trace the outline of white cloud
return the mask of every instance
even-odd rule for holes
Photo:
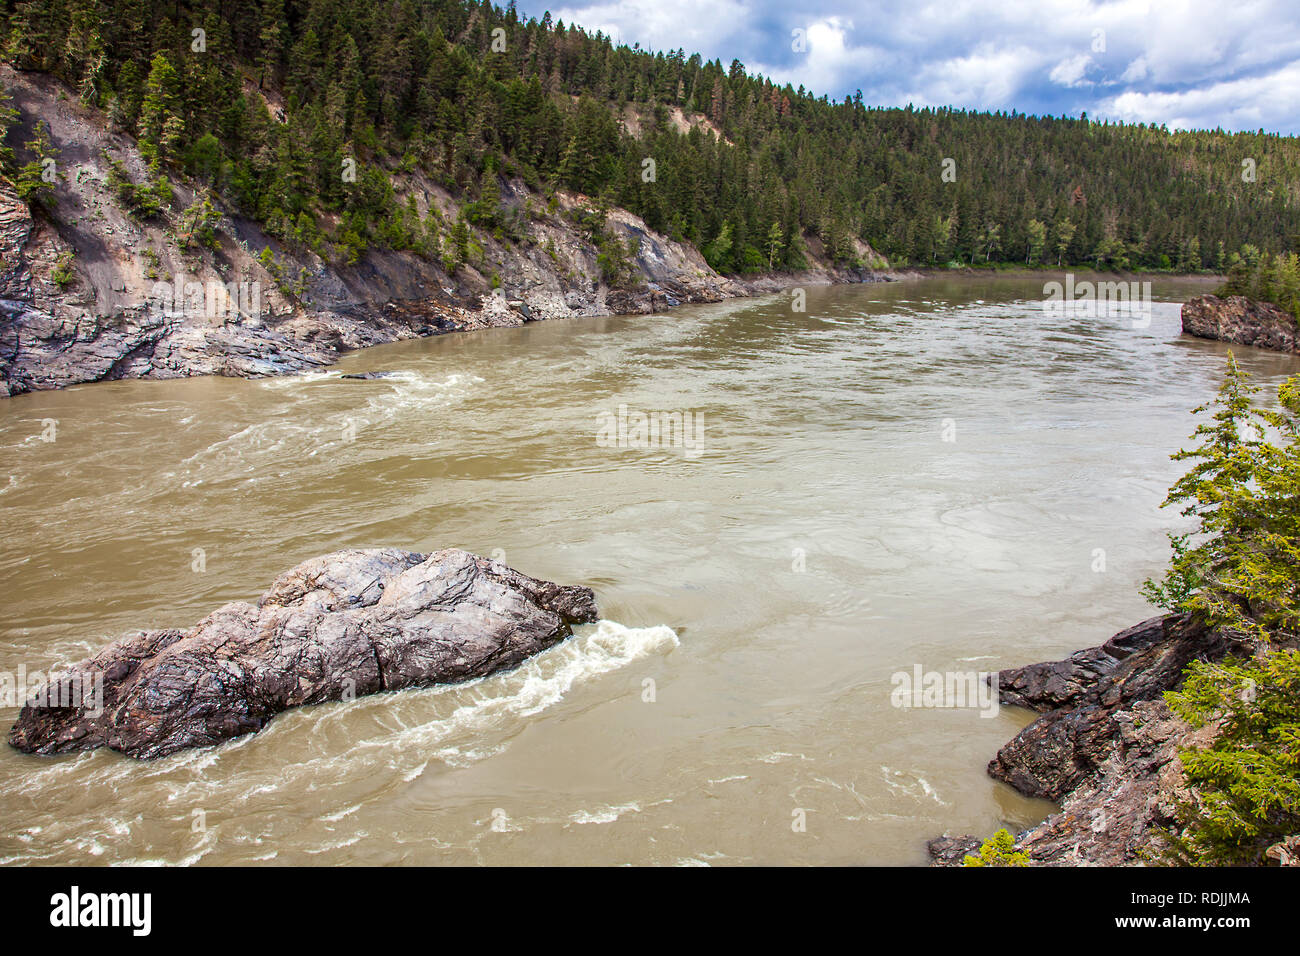
[[[1148,74],[1148,68],[1145,56],[1139,56],[1130,63],[1120,78],[1121,82],[1131,83],[1145,79]]]
[[[887,66],[888,53],[872,46],[852,46],[848,39],[854,25],[838,16],[810,22],[807,26],[791,28],[802,32],[790,42],[803,38],[806,50],[792,50],[795,55],[793,63],[787,66],[766,66],[761,63],[750,63],[748,68],[771,78],[774,82],[802,86],[818,94],[839,92],[855,76],[879,71]]]
[[[1217,83],[1207,87],[1174,92],[1124,92],[1102,102],[1099,113],[1130,122],[1158,123],[1181,129],[1223,126],[1238,129],[1274,129],[1294,125],[1297,94],[1300,89],[1300,63],[1292,63],[1270,74]]]
[[[837,99],[860,87],[868,103],[937,105],[1056,114],[1080,112],[1148,121],[1300,132],[1300,86],[1292,69],[1300,60],[1300,5],[1293,0],[1247,0],[1227,7],[1214,0],[805,0],[796,7],[782,0],[569,0],[552,15],[591,29],[617,27],[623,41],[658,50],[681,48],[729,63],[734,57],[779,82],[788,82]],[[792,28],[807,30],[808,52],[790,50]],[[531,15],[541,15],[546,0],[519,0]]]
[[[968,55],[946,59],[923,69],[913,89],[902,102],[912,102],[918,105],[935,105],[977,103],[986,108],[1008,108],[1013,105],[1015,93],[1041,66],[1041,54],[1029,48],[1003,49],[987,46]]]
[[[1089,66],[1092,62],[1092,57],[1087,54],[1080,54],[1061,61],[1052,69],[1048,78],[1054,83],[1061,86],[1072,87],[1085,85],[1084,76]]]
[[[640,43],[642,47],[657,50],[672,50],[682,47],[688,54],[700,52],[709,57],[742,39],[754,27],[753,0],[709,0],[707,7],[694,0],[615,0],[611,2],[570,5],[557,8],[539,6],[535,15],[540,16],[544,9],[549,9],[554,20],[578,25],[591,32],[616,30],[622,43]],[[725,56],[724,62],[730,62],[731,56]]]

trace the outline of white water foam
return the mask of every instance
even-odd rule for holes
[[[485,380],[473,374],[452,373],[443,378],[432,377],[413,370],[403,370],[385,378],[359,383],[341,381],[336,373],[314,373],[287,381],[271,379],[258,383],[266,388],[288,389],[288,402],[275,416],[250,424],[181,461],[179,472],[187,476],[180,487],[196,487],[206,479],[218,479],[237,474],[256,474],[265,463],[313,457],[348,443],[347,433],[357,437],[370,429],[434,409],[451,406],[469,396]],[[322,389],[328,390],[329,412],[320,413]],[[356,403],[347,407],[335,407],[339,398]]]
[[[429,753],[432,746],[452,738],[480,737],[485,733],[550,708],[564,698],[573,687],[655,653],[665,653],[680,645],[676,634],[670,627],[629,628],[615,621],[601,620],[592,632],[563,643],[531,659],[511,673],[490,677],[471,685],[477,699],[461,704],[449,715],[398,731],[395,735],[372,741],[370,745],[411,753]],[[498,752],[498,747],[468,748],[453,745],[431,754],[457,766]],[[462,693],[469,688],[442,689],[441,693]]]
[[[299,788],[307,794],[336,786],[341,775],[374,783],[372,794],[359,801],[355,789],[333,806],[327,799],[315,812],[327,829],[314,853],[326,853],[346,848],[363,826],[362,808],[378,793],[409,784],[432,764],[461,768],[505,751],[522,721],[558,704],[577,688],[643,658],[679,647],[678,636],[668,627],[631,628],[605,619],[510,671],[467,684],[404,690],[289,712],[258,734],[244,736],[213,747],[197,748],[145,763],[93,751],[36,767],[18,790],[58,801],[60,793],[83,790],[88,782],[111,791],[127,779],[150,786],[154,805],[167,808],[221,805],[227,822],[265,817],[282,805],[281,790]],[[384,715],[383,729],[352,747],[326,751],[280,767],[273,783],[266,781],[258,768],[245,766],[240,755],[281,733],[313,733],[317,724],[344,720],[351,709],[369,707]],[[96,857],[126,846],[134,829],[130,822],[74,815],[56,822],[56,831],[41,839],[76,855]],[[212,843],[203,841],[184,859],[158,859],[148,853],[124,858],[123,865],[194,864],[211,851]],[[593,807],[590,816],[572,822],[606,823],[640,807]],[[223,839],[240,845],[251,840],[237,831],[228,831]],[[28,852],[16,856],[30,862],[46,857],[28,847]],[[493,822],[512,830],[525,828],[523,823],[506,820]],[[166,812],[188,820],[181,809]],[[251,842],[259,843],[267,834],[260,832]],[[41,833],[39,828],[27,827],[27,834]]]

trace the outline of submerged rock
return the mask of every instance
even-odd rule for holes
[[[236,601],[219,609],[189,630],[147,630],[124,638],[59,676],[61,684],[103,688],[70,706],[47,706],[68,701],[51,685],[33,695],[10,732],[9,743],[25,753],[53,754],[107,747],[136,758],[152,758],[254,732],[288,708],[401,688],[470,680],[512,667],[572,635],[571,625],[598,619],[592,590],[545,582],[461,550],[447,549],[427,555],[395,549],[343,550],[307,561],[277,578],[256,606]]]
[[[1268,349],[1293,352],[1300,350],[1300,325],[1295,317],[1271,303],[1254,301],[1242,296],[1230,296],[1222,299],[1214,295],[1203,295],[1190,300],[1182,306],[1181,314],[1183,331],[1194,336]]]

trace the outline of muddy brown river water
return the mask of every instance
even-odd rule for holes
[[[1178,304],[1207,283],[1157,279],[1151,324],[1139,329],[1127,317],[1044,314],[1042,279],[1002,277],[808,289],[807,313],[792,312],[789,295],[680,309],[663,315],[569,320],[389,345],[350,355],[329,371],[291,379],[104,383],[1,401],[0,671],[42,670],[82,658],[115,636],[138,627],[189,626],[227,600],[255,600],[275,576],[307,557],[350,546],[467,547],[545,579],[594,586],[605,621],[515,671],[467,685],[392,693],[284,713],[257,735],[143,764],[110,752],[41,759],[0,747],[0,861],[7,863],[550,864],[924,863],[927,837],[1029,825],[1053,809],[985,776],[985,763],[1031,716],[1021,711],[893,707],[895,672],[988,670],[1066,655],[1150,615],[1137,586],[1161,568],[1174,515],[1157,507],[1180,467],[1168,460],[1194,426],[1188,410],[1214,394],[1228,348],[1180,335]],[[598,426],[623,415],[692,413],[698,449],[601,440]],[[1300,371],[1294,357],[1238,348],[1243,367],[1268,384]],[[341,380],[341,372],[392,370],[383,380]],[[18,710],[0,708],[6,730]]]

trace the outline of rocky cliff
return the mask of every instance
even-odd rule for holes
[[[1219,297],[1214,295],[1203,295],[1192,299],[1183,305],[1181,312],[1183,331],[1194,336],[1262,348],[1291,352],[1300,351],[1300,326],[1294,316],[1270,303],[1253,301],[1242,296]]]
[[[1195,731],[1169,711],[1162,694],[1181,685],[1184,668],[1194,659],[1215,660],[1247,650],[1183,614],[1154,618],[1119,633],[1097,648],[1080,651],[1063,661],[1034,664],[998,673],[1000,701],[1038,711],[1042,714],[999,751],[987,771],[1027,795],[1060,802],[1060,811],[1016,837],[1016,848],[1028,855],[1032,865],[1135,865],[1144,862],[1143,851],[1151,848],[1156,831],[1175,823],[1175,808],[1183,782],[1177,750],[1207,742],[1211,727]],[[974,836],[944,837],[930,842],[930,854],[938,865],[957,865],[982,842]]]
[[[473,260],[448,273],[438,258],[372,248],[352,264],[325,261],[305,246],[282,243],[219,203],[211,242],[196,242],[184,213],[197,205],[202,190],[173,169],[167,172],[172,198],[160,216],[141,219],[126,211],[110,181],[115,165],[135,184],[147,182],[148,170],[131,137],[113,131],[103,113],[84,106],[54,78],[0,64],[0,78],[21,114],[10,144],[27,143],[38,120],[46,123],[58,156],[52,202],[34,215],[8,182],[0,181],[0,396],[108,379],[165,378],[209,374],[259,377],[328,365],[343,351],[400,339],[580,315],[657,312],[682,303],[708,302],[796,285],[873,279],[872,267],[836,268],[826,262],[815,239],[808,240],[809,271],[741,281],[716,274],[693,246],[659,235],[626,210],[610,209],[604,230],[632,250],[629,273],[612,287],[600,279],[599,251],[580,221],[591,200],[561,190],[551,202],[515,179],[501,184],[502,207],[517,217],[519,236],[472,228]],[[388,171],[403,205],[447,223],[459,218],[460,201],[420,172],[396,167]],[[862,243],[858,259],[876,269],[888,265]]]

